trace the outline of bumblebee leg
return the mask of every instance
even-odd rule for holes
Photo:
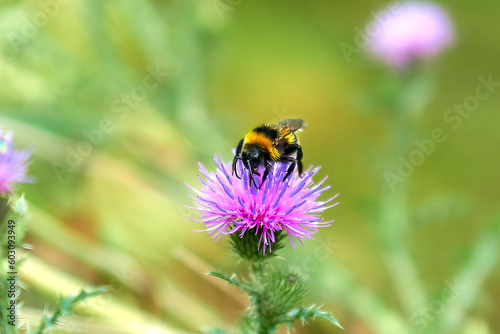
[[[298,172],[300,177],[304,177],[302,176],[303,170],[303,162],[302,164],[303,153],[302,148],[299,146],[297,150],[297,154],[296,158],[297,162]]]
[[[283,155],[287,157],[288,156],[296,152],[300,149],[300,145],[296,144],[289,144],[288,146],[284,148],[283,153]]]
[[[244,139],[241,139],[237,146],[236,151],[236,156],[239,156],[242,150],[243,145],[244,141]]]
[[[286,173],[285,177],[283,179],[283,183],[286,180],[293,171],[294,170],[296,165],[296,161],[294,159],[291,164],[289,166]]]
[[[281,156],[277,161],[290,163],[290,165],[289,165],[286,173],[284,178],[283,179],[284,182],[293,171],[296,165],[297,160],[294,158],[286,156]]]
[[[233,160],[232,173],[235,174],[240,179],[239,174],[238,176],[236,168],[237,166],[237,160],[240,159],[240,154],[242,150],[244,139],[241,139],[237,146],[235,156]]]
[[[263,175],[260,186],[259,185],[259,189],[261,188],[269,173],[272,166],[268,163],[266,166],[266,168]]]
[[[232,169],[232,173],[234,176],[235,174],[238,179],[242,179],[241,178],[238,174],[237,169],[237,161],[240,159],[238,155],[236,155],[233,160]]]

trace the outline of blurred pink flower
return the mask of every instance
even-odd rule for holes
[[[295,172],[283,182],[288,166],[284,163],[276,163],[271,170],[267,179],[261,189],[257,189],[248,179],[248,171],[240,165],[236,166],[241,179],[231,174],[231,164],[220,161],[214,157],[214,161],[217,167],[216,172],[208,172],[201,162],[199,169],[204,178],[199,177],[201,190],[188,186],[195,194],[193,198],[196,206],[191,208],[198,210],[201,214],[200,221],[204,223],[206,232],[218,240],[222,235],[237,233],[242,239],[246,233],[260,234],[259,250],[262,245],[265,251],[275,240],[275,232],[283,230],[287,233],[290,243],[295,247],[292,236],[302,243],[302,239],[313,239],[312,235],[321,227],[329,226],[331,221],[323,221],[319,213],[338,204],[326,205],[337,197],[336,195],[325,201],[317,201],[318,197],[331,186],[321,187],[326,178],[314,186],[312,178],[318,171],[319,167],[305,171],[302,178]]]
[[[376,15],[374,19],[368,26],[379,26],[377,32],[372,34],[368,47],[371,52],[384,60],[388,64],[398,67],[403,67],[408,65],[412,61],[416,59],[424,59],[432,57],[438,54],[441,50],[450,45],[453,40],[454,34],[454,30],[451,22],[446,12],[438,5],[426,2],[413,1],[409,2],[404,2],[394,9],[391,14],[387,17],[387,11],[382,11]]]
[[[12,135],[9,131],[5,133],[0,129],[0,194],[12,191],[12,185],[15,183],[21,183],[30,182],[30,179],[26,175],[29,156],[30,158],[31,151],[27,150],[23,151],[14,150],[11,144],[12,140]]]

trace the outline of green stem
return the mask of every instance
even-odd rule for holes
[[[412,314],[419,307],[425,304],[425,292],[418,276],[418,272],[405,243],[407,230],[410,224],[408,204],[408,190],[407,185],[408,179],[404,178],[403,180],[392,185],[392,187],[384,186],[382,192],[380,223],[382,240],[384,247],[384,260],[390,276],[394,283],[400,300],[408,314]],[[394,130],[391,140],[391,147],[385,169],[398,174],[399,157],[407,158],[411,142],[411,124],[413,111],[406,98],[413,88],[411,77],[410,82],[396,102],[395,107],[395,112],[392,116],[394,120]]]
[[[61,308],[57,308],[51,316],[43,320],[40,324],[38,328],[35,333],[38,334],[43,334],[47,329],[49,327],[55,326],[58,320],[62,315],[62,310]]]
[[[265,287],[260,284],[264,275],[265,263],[263,260],[258,262],[253,262],[250,264],[250,268],[252,276],[252,285],[255,292],[254,304],[255,310],[254,310],[257,323],[257,334],[270,334],[274,332],[274,325],[270,323],[266,316],[262,302],[262,294]]]

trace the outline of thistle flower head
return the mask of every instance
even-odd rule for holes
[[[409,1],[401,4],[389,14],[387,10],[379,13],[368,26],[379,26],[379,30],[370,41],[369,48],[371,52],[389,64],[398,67],[405,67],[412,61],[416,59],[424,59],[432,57],[436,55],[446,47],[450,45],[453,39],[453,27],[449,18],[445,11],[438,5],[426,2],[414,1]]]
[[[240,179],[231,173],[231,164],[213,157],[216,167],[216,172],[210,172],[200,163],[199,170],[204,177],[198,177],[202,188],[198,190],[188,186],[197,196],[192,196],[196,205],[193,209],[200,211],[200,221],[204,223],[206,229],[198,232],[206,231],[217,240],[222,236],[237,233],[241,239],[248,233],[259,235],[258,248],[263,247],[264,254],[276,240],[275,234],[279,231],[286,232],[290,242],[295,249],[295,239],[302,243],[302,239],[313,239],[312,235],[321,227],[329,226],[332,221],[323,221],[320,215],[324,210],[337,204],[326,205],[335,199],[337,195],[325,201],[318,201],[318,196],[331,187],[321,187],[326,178],[313,186],[312,177],[318,172],[319,167],[305,171],[302,178],[295,171],[283,182],[289,164],[275,163],[263,185],[259,189],[249,182],[249,172],[238,163],[237,170]],[[256,180],[256,184],[260,184],[260,180]],[[259,170],[261,176],[264,170]]]
[[[29,156],[30,158],[31,151],[27,150],[23,151],[17,151],[12,146],[12,134],[9,132],[4,132],[0,129],[0,194],[2,193],[11,192],[13,184],[20,183],[30,182],[30,179],[26,175]]]

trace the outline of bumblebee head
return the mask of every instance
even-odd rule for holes
[[[243,164],[247,169],[251,169],[250,168],[254,170],[258,167],[261,162],[262,158],[262,152],[256,147],[250,147],[243,151],[241,155],[241,159],[243,160]]]
[[[252,145],[248,145],[241,150],[237,148],[237,153],[233,160],[233,173],[240,179],[241,179],[237,171],[237,161],[241,160],[243,167],[249,170],[249,183],[253,183],[257,187],[253,176],[254,174],[259,175],[258,168],[264,164],[266,159],[265,154],[259,147]]]
[[[242,155],[243,159],[253,161],[259,160],[261,155],[261,152],[258,148],[254,147],[249,147]]]

